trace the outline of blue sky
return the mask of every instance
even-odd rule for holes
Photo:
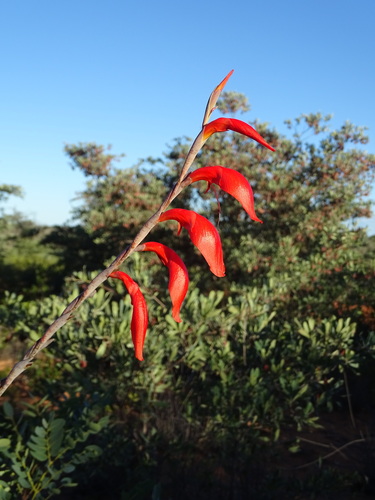
[[[71,170],[63,151],[64,144],[90,141],[113,146],[113,152],[127,154],[119,166],[125,168],[148,156],[160,156],[174,138],[186,135],[192,137],[198,133],[207,99],[213,88],[232,69],[236,70],[226,89],[246,93],[252,105],[251,118],[257,118],[283,130],[283,120],[310,112],[334,113],[334,126],[340,126],[346,119],[369,128],[370,142],[365,149],[375,153],[374,57],[375,45],[373,26],[375,15],[375,0],[254,1],[240,0],[234,2],[194,0],[187,2],[165,1],[151,2],[66,0],[62,2],[23,0],[2,3],[0,10],[0,49],[2,72],[0,83],[0,183],[21,185],[26,193],[23,200],[11,198],[7,204],[8,211],[16,208],[41,224],[62,224],[71,218],[72,200],[85,184],[82,173]],[[369,225],[375,233],[375,218]]]

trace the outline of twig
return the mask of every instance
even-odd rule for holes
[[[326,448],[331,448],[331,445],[330,445],[316,441],[300,437],[299,436],[298,440],[301,441],[318,446]]]
[[[360,439],[353,440],[349,442],[338,448],[335,447],[334,451],[331,452],[322,457],[320,457],[317,459],[302,465],[298,466],[297,469],[300,469],[305,468],[320,462],[320,461],[325,460],[333,456],[338,453],[340,453],[345,449],[350,446],[354,444],[362,443],[366,441],[367,440],[362,438]]]
[[[349,411],[352,424],[354,429],[356,428],[356,426],[353,412],[351,399],[351,395],[349,390],[349,386],[346,371],[344,366],[343,372],[345,387],[347,398]]]

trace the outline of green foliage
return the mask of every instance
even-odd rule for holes
[[[22,189],[20,186],[4,184],[0,185],[0,202],[1,202],[5,201],[8,197],[10,195],[19,196],[17,197],[22,197],[23,194]]]
[[[50,231],[43,239],[43,245],[52,249],[54,254],[59,260],[62,270],[62,277],[71,276],[75,271],[79,271],[83,269],[90,271],[98,268],[98,266],[103,264],[103,250],[104,244],[99,244],[94,242],[90,234],[81,226],[54,226]]]
[[[78,485],[73,481],[71,475],[78,467],[98,459],[103,450],[97,445],[90,443],[91,436],[99,433],[107,424],[107,417],[92,422],[93,413],[84,408],[79,416],[64,418],[56,416],[49,403],[43,399],[36,405],[27,404],[25,409],[22,413],[6,401],[3,405],[3,418],[0,422],[1,434],[8,437],[0,438],[0,454],[2,461],[0,468],[0,498],[6,500],[21,498],[26,499],[53,498],[60,493],[63,488],[73,488]]]
[[[17,293],[21,293],[30,298],[41,296],[58,291],[63,281],[63,267],[60,259],[51,245],[46,245],[43,241],[50,231],[49,227],[41,227],[26,219],[19,214],[0,216],[0,295],[7,289]]]
[[[80,143],[76,145],[66,145],[64,149],[70,158],[72,168],[78,168],[83,171],[86,176],[100,177],[109,175],[111,168],[112,161],[117,161],[124,155],[119,155],[105,154],[105,147],[92,143]],[[107,150],[112,149],[108,145]]]
[[[181,477],[182,469],[191,470],[190,484],[204,485],[213,468],[221,467],[229,471],[234,464],[238,474],[247,474],[255,462],[271,454],[273,445],[287,429],[292,432],[318,425],[321,412],[340,406],[346,407],[345,373],[360,373],[363,361],[374,356],[374,338],[361,334],[350,319],[331,317],[322,319],[286,320],[273,309],[273,298],[282,294],[283,283],[274,280],[259,288],[233,288],[228,297],[221,291],[212,291],[205,296],[193,285],[182,310],[183,323],[176,323],[169,314],[170,306],[165,287],[157,285],[154,264],[145,270],[143,255],[135,254],[128,263],[128,271],[145,288],[151,324],[145,343],[145,361],[140,365],[134,358],[130,333],[131,303],[118,280],[111,280],[77,311],[76,315],[56,336],[56,341],[49,348],[45,362],[29,370],[34,394],[45,395],[58,409],[57,416],[47,407],[42,420],[28,422],[28,436],[22,441],[28,450],[25,460],[37,462],[35,451],[44,459],[51,444],[51,424],[56,418],[68,436],[86,425],[96,407],[95,415],[105,411],[114,427],[102,429],[98,444],[105,442],[101,463],[91,456],[90,466],[64,473],[61,464],[74,463],[75,450],[65,451],[52,469],[58,471],[60,479],[48,476],[60,489],[64,477],[84,488],[89,498],[93,498],[101,483],[112,484],[112,498],[128,497],[149,498],[166,481],[161,469],[173,467],[173,478]],[[0,312],[16,331],[27,333],[34,342],[41,334],[44,328],[91,277],[81,272],[67,288],[68,296],[50,298],[36,302],[21,302],[8,295]],[[205,462],[206,478],[193,469],[191,459],[203,454],[210,459]],[[87,412],[74,427],[70,416],[87,407]],[[42,470],[34,482],[42,486]],[[63,438],[60,448],[65,450],[68,438]],[[13,315],[9,316],[7,304],[12,304]],[[95,469],[97,481],[88,473]],[[24,414],[22,422],[28,421],[30,414]]]
[[[86,186],[86,190],[79,195],[84,204],[75,211],[75,218],[80,219],[85,229],[91,236],[92,240],[101,247],[103,258],[107,258],[123,249],[132,239],[147,217],[151,216],[157,209],[166,193],[166,188],[157,171],[145,171],[139,167],[123,170],[114,167],[113,162],[120,159],[122,155],[103,155],[104,147],[91,143],[81,143],[77,146],[71,145],[65,146],[65,151],[71,160],[73,168],[77,167],[83,171],[85,175],[91,177]]]
[[[234,283],[241,286],[260,285],[273,279],[286,284],[281,295],[273,297],[274,309],[287,320],[292,313],[302,319],[307,315],[321,318],[325,316],[349,313],[365,326],[369,326],[369,318],[375,310],[374,252],[365,231],[355,226],[357,219],[370,215],[370,203],[367,198],[374,178],[375,157],[365,152],[363,147],[368,141],[364,128],[347,122],[334,131],[330,129],[330,117],[315,112],[286,122],[291,134],[287,137],[259,122],[251,123],[277,150],[273,153],[238,134],[215,134],[207,141],[194,166],[221,165],[236,169],[248,178],[254,190],[256,211],[265,224],[251,222],[237,201],[220,191],[205,194],[195,187],[184,190],[174,203],[175,207],[196,209],[218,224],[223,245],[228,278],[218,281],[202,268],[202,259],[193,248],[184,231],[179,239],[167,226],[156,227],[150,238],[167,243],[179,253],[189,268],[190,274],[200,276],[198,283],[201,290],[208,291],[213,287],[228,290]],[[117,253],[130,242],[136,231],[158,206],[168,187],[172,186],[186,156],[190,140],[180,137],[170,148],[163,160],[164,166],[156,168],[160,160],[148,160],[149,168],[144,165],[123,171],[113,167],[113,162],[118,158],[113,155],[106,156],[102,147],[92,144],[65,147],[75,166],[90,177],[81,196],[83,204],[76,214],[83,224],[87,233],[96,243],[97,264]],[[217,107],[224,113],[244,112],[249,109],[247,98],[241,94],[224,91]],[[106,167],[100,176],[96,175],[96,164],[105,162]],[[370,289],[365,298],[360,296],[360,289]],[[363,260],[363,248],[372,249]]]
[[[241,206],[234,199],[222,192],[202,194],[193,189],[186,192],[183,200],[185,208],[200,207],[200,213],[217,222],[223,244],[228,280],[240,286],[260,285],[273,279],[285,283],[282,294],[274,297],[274,308],[287,319],[296,315],[302,319],[307,315],[321,317],[333,314],[342,314],[350,308],[351,314],[360,320],[364,306],[375,312],[374,265],[374,251],[368,252],[367,259],[363,259],[363,248],[371,248],[366,232],[355,225],[358,218],[370,216],[370,202],[367,197],[374,179],[375,156],[364,152],[363,146],[368,140],[363,128],[347,123],[337,130],[329,130],[330,117],[319,114],[302,115],[288,125],[294,134],[290,138],[268,129],[265,124],[255,122],[251,123],[276,149],[275,154],[236,134],[216,134],[206,143],[196,163],[196,167],[217,164],[236,169],[248,179],[253,188],[257,213],[265,224],[254,223],[244,213]],[[185,150],[185,142],[177,141],[166,158],[166,165],[172,172],[179,168],[181,156]],[[181,250],[184,259],[190,267],[196,263],[184,246]],[[213,282],[205,274],[200,283],[201,289],[210,289]],[[232,113],[231,100],[224,100],[222,109]],[[228,288],[228,281],[215,281],[215,288]],[[367,289],[366,298],[360,297],[359,289]]]
[[[234,114],[239,111],[243,113],[250,111],[250,105],[246,96],[240,93],[232,91],[223,91],[217,103],[217,107],[223,115],[229,113]]]

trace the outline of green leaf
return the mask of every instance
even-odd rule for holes
[[[296,401],[298,399],[307,391],[309,387],[308,384],[304,384],[300,389],[297,394],[293,397],[292,401]]]
[[[105,355],[107,347],[107,342],[103,341],[100,345],[96,352],[96,359],[100,359]]]
[[[54,457],[59,453],[64,436],[64,431],[63,431],[65,424],[65,420],[61,418],[57,418],[51,422],[50,431],[50,448],[51,456]]]
[[[63,429],[66,423],[65,419],[61,418],[55,418],[57,419],[53,419],[50,424],[50,430],[51,434],[60,433]]]
[[[250,384],[251,386],[255,386],[257,383],[260,375],[260,371],[258,367],[254,369],[251,369],[250,374]]]
[[[339,318],[338,323],[337,321],[336,329],[337,333],[340,333],[342,331],[344,324],[344,322],[342,318]]]
[[[298,328],[298,333],[306,338],[310,339],[310,334],[309,330],[303,327],[302,326],[299,330]]]
[[[61,483],[64,487],[74,487],[78,485],[78,483],[76,483],[72,482],[72,479],[68,477],[64,477],[66,478],[62,478]]]
[[[298,445],[293,445],[288,448],[288,450],[292,453],[296,453],[300,451],[301,449],[299,445],[297,444]]]
[[[34,458],[40,462],[46,462],[48,458],[46,453],[45,449],[37,448],[32,449],[30,446],[30,452],[33,457]]]
[[[7,401],[5,401],[3,405],[3,409],[4,413],[7,418],[12,419],[14,416],[14,410],[12,405]]]
[[[63,465],[63,469],[62,467],[63,472],[68,474],[74,471],[77,468],[72,464],[67,464]]]
[[[8,450],[10,448],[11,444],[11,440],[7,438],[1,438],[0,441],[0,452],[2,448]]]
[[[20,464],[16,462],[17,463],[13,463],[11,467],[16,474],[17,476],[18,483],[24,488],[30,488],[31,486],[28,480],[27,481],[27,476],[26,472],[22,469]]]
[[[45,438],[47,432],[45,428],[39,426],[35,428],[34,433],[37,436],[41,438]],[[35,438],[34,439],[35,441]]]
[[[22,485],[22,488],[29,489],[31,488],[31,484],[30,483],[26,477],[18,477],[18,482],[21,487]]]

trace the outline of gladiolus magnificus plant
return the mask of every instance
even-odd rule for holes
[[[273,152],[274,149],[255,129],[245,122],[231,118],[219,118],[209,122],[210,116],[215,109],[218,98],[233,72],[232,70],[211,93],[205,111],[201,128],[187,155],[176,183],[159,208],[142,227],[130,245],[119,254],[114,261],[88,284],[83,292],[68,305],[63,312],[48,328],[44,334],[28,351],[22,360],[15,364],[8,376],[0,382],[0,396],[7,388],[32,362],[38,353],[52,342],[54,333],[64,325],[83,301],[90,297],[101,284],[110,277],[120,279],[129,292],[133,306],[131,325],[131,331],[135,352],[135,358],[143,360],[143,347],[148,325],[148,316],[146,302],[137,284],[125,273],[117,270],[132,253],[138,250],[145,251],[154,251],[169,270],[169,290],[172,302],[172,315],[177,322],[181,321],[180,309],[188,288],[188,275],[185,265],[173,250],[160,243],[154,242],[143,243],[150,231],[161,222],[172,220],[178,221],[179,233],[182,227],[186,228],[192,242],[199,250],[207,262],[213,274],[219,277],[225,276],[222,247],[219,233],[212,223],[194,211],[175,208],[167,210],[175,198],[192,183],[201,180],[207,181],[209,186],[215,184],[238,200],[253,221],[260,221],[255,212],[253,192],[248,182],[239,172],[220,166],[211,166],[198,169],[189,174],[189,170],[205,142],[212,134],[229,130],[240,133],[256,141]]]

